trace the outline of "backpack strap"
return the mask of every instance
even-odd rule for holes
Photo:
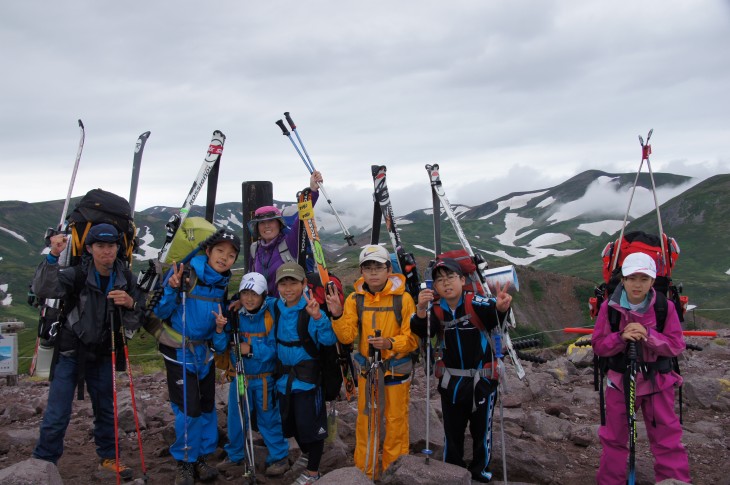
[[[277,344],[289,347],[302,346],[312,359],[317,359],[319,356],[319,351],[314,341],[308,331],[309,319],[309,315],[304,308],[298,311],[297,332],[299,340],[293,341],[284,341],[279,338],[278,333],[278,324],[281,314],[277,303],[274,307],[274,319],[275,337]]]

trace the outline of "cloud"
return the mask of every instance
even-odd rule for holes
[[[4,59],[12,74],[0,78],[3,97],[0,119],[0,165],[5,198],[33,201],[65,198],[78,139],[76,119],[84,119],[87,137],[74,195],[99,187],[127,195],[134,143],[141,131],[152,131],[143,161],[137,206],[180,205],[204,157],[212,131],[219,128],[228,136],[222,161],[218,200],[240,200],[240,183],[246,180],[273,180],[275,198],[289,200],[308,182],[306,169],[273,122],[291,110],[317,169],[322,170],[334,201],[350,212],[370,204],[370,164],[388,164],[393,204],[398,215],[431,204],[424,164],[439,163],[450,201],[473,205],[511,192],[543,189],[589,168],[611,172],[636,171],[640,156],[636,135],[654,127],[655,167],[699,170],[707,162],[706,175],[730,171],[729,102],[725,92],[730,80],[730,63],[717,62],[730,39],[730,19],[726,3],[702,0],[689,4],[677,0],[607,5],[600,1],[492,2],[465,0],[455,6],[433,0],[352,4],[323,0],[301,3],[218,3],[215,7],[187,0],[168,5],[154,2],[135,9],[125,4],[74,0],[62,3],[15,2],[4,5],[0,26],[0,43],[11,47]]]

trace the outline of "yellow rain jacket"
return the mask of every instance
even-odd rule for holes
[[[358,341],[358,347],[354,350],[362,356],[368,357],[368,336],[374,336],[376,328],[381,330],[381,336],[390,339],[393,345],[392,349],[381,351],[383,361],[399,362],[410,358],[408,354],[418,348],[418,338],[410,331],[410,319],[415,310],[415,304],[410,294],[405,292],[405,276],[398,274],[391,274],[383,290],[373,294],[363,289],[364,279],[360,278],[354,285],[355,291],[346,299],[342,316],[332,321],[334,331],[339,341],[346,344]],[[386,368],[385,377],[385,407],[377,412],[383,414],[374,420],[366,414],[365,409],[369,398],[366,394],[366,376],[360,374],[358,385],[358,411],[356,435],[355,464],[371,478],[381,476],[381,472],[400,456],[409,453],[409,432],[408,419],[410,375],[397,373],[391,368]],[[399,324],[393,311],[377,311],[370,308],[390,308],[394,306],[393,295],[401,295],[402,303],[402,322]],[[377,452],[382,451],[382,467],[376,464],[380,461],[372,456],[374,440],[378,438]],[[357,294],[363,297],[362,324],[358,324]],[[362,328],[362,334],[358,340],[358,327]],[[370,444],[370,454],[366,453]]]

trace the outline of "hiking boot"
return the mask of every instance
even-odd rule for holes
[[[308,465],[308,456],[307,454],[302,452],[300,456],[296,461],[291,468],[296,472],[294,473],[300,473],[306,469]]]
[[[107,459],[101,459],[99,466],[99,470],[104,471],[110,472],[116,474],[117,470],[116,464],[116,460],[113,458],[109,458]],[[119,474],[121,478],[125,480],[129,480],[133,478],[133,470],[129,468],[120,462],[119,465]]]
[[[482,472],[472,474],[472,480],[479,483],[490,483],[492,479],[493,475],[490,471],[484,470],[480,471]]]
[[[291,485],[304,485],[313,483],[319,480],[321,476],[318,472],[317,475],[312,476],[305,472],[304,471]]]
[[[207,464],[205,456],[199,456],[197,461],[194,465],[195,477],[201,481],[205,482],[214,480],[218,475],[219,473],[217,469]]]
[[[265,476],[279,476],[283,474],[290,468],[289,464],[288,457],[282,459],[268,465],[265,470]]]
[[[226,470],[229,468],[237,466],[245,466],[245,459],[235,461],[231,460],[229,456],[227,456],[214,467],[220,471]]]
[[[194,485],[194,464],[190,462],[178,461],[176,478],[174,484],[177,485]]]

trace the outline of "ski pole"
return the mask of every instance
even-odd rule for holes
[[[121,318],[120,320],[120,331],[125,357],[126,364],[130,387],[131,401],[137,436],[140,455],[140,459],[144,482],[146,483],[148,479],[146,465],[145,465],[142,441],[136,402],[132,371],[129,357],[129,353],[126,335],[125,336],[125,331],[121,326]]]
[[[252,475],[255,484],[255,467],[252,428],[251,424],[250,403],[248,398],[245,371],[245,368],[240,348],[240,320],[237,312],[231,317],[231,325],[233,333],[233,340],[235,348],[236,364],[236,380],[238,404],[238,413],[242,428],[247,465],[249,469],[245,475]],[[245,425],[248,421],[248,426]]]
[[[190,448],[188,445],[188,424],[187,401],[187,344],[186,321],[186,302],[185,273],[183,272],[180,283],[180,290],[182,302],[182,362],[183,398],[184,426],[184,461],[188,463],[188,451]]]
[[[628,368],[626,374],[628,381],[628,386],[624,391],[629,393],[626,397],[627,413],[629,432],[629,456],[628,485],[635,485],[636,474],[635,449],[637,436],[636,415],[636,395],[637,361],[637,343],[631,340],[628,344],[627,356],[628,358]]]
[[[426,456],[425,463],[429,464],[431,455],[434,453],[430,448],[430,394],[431,372],[431,367],[430,363],[431,357],[431,315],[432,301],[429,301],[427,308],[427,319],[426,362],[426,447],[422,451]],[[432,289],[433,285],[433,281],[430,279],[425,280],[425,285],[427,289]]]
[[[311,174],[316,170],[308,154],[289,112],[285,112],[285,117],[301,146],[301,151],[281,119],[275,122],[282,129],[282,134],[288,138],[310,173]],[[344,238],[349,246],[357,245],[354,238],[342,221],[330,198],[324,188],[323,183],[317,182],[319,189],[331,208],[344,234]]]
[[[118,417],[117,387],[116,380],[116,351],[114,331],[114,314],[115,306],[112,301],[107,304],[107,317],[108,317],[111,330],[111,360],[112,374],[113,396],[114,424],[115,448],[115,453],[116,483],[119,485],[121,481],[119,466],[120,461],[119,444]]]
[[[500,425],[501,447],[501,452],[503,472],[503,482],[507,485],[506,443],[504,429],[504,416],[502,396],[503,392],[498,396],[500,407]],[[497,331],[494,335],[494,356],[500,364],[498,364],[498,369],[501,369],[503,365],[502,339],[502,335]],[[504,382],[500,378],[499,385],[504,386]]]

